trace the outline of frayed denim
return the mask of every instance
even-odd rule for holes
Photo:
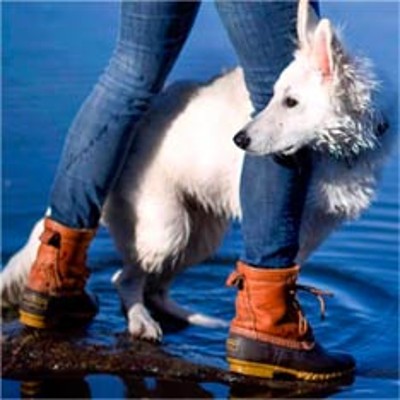
[[[51,218],[65,225],[75,228],[95,228],[98,224],[102,207],[108,194],[118,178],[128,153],[134,145],[135,125],[149,106],[151,100],[161,89],[189,34],[199,8],[199,2],[127,2],[122,2],[119,33],[115,49],[107,68],[82,106],[69,130],[50,196]],[[242,260],[254,266],[267,267],[285,267],[293,264],[298,248],[298,231],[308,182],[309,170],[306,156],[298,156],[292,160],[278,160],[273,157],[246,156],[241,181],[242,226],[244,241]],[[264,108],[272,96],[273,85],[283,68],[291,61],[294,48],[297,2],[263,1],[258,2],[246,1],[216,1],[218,12],[232,42],[244,71],[246,84],[256,113]]]

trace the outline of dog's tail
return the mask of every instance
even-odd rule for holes
[[[229,327],[229,322],[222,319],[217,318],[213,317],[200,313],[191,313],[188,318],[188,322],[191,324],[209,328],[225,328]]]
[[[230,325],[228,322],[222,319],[214,317],[200,313],[191,311],[183,308],[179,305],[167,295],[160,296],[156,295],[149,299],[152,307],[163,314],[167,315],[189,324],[194,325],[210,328],[226,328]]]
[[[41,218],[35,225],[26,244],[14,255],[10,259],[7,264],[1,272],[0,277],[0,285],[2,304],[2,308],[14,308],[19,305],[22,293],[25,286],[30,269],[35,259],[40,242],[39,241],[39,237],[43,229],[43,221]]]

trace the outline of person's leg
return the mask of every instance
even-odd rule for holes
[[[134,126],[147,108],[151,99],[161,88],[189,33],[198,10],[199,2],[135,2],[127,1],[122,3],[119,33],[115,49],[108,66],[74,120],[68,133],[50,197],[50,213],[46,220],[37,257],[32,267],[23,296],[20,309],[20,319],[23,324],[39,328],[46,328],[67,317],[78,319],[89,319],[96,313],[96,307],[84,289],[88,275],[85,263],[87,249],[94,235],[106,197],[118,177],[134,138]]]
[[[68,134],[50,197],[51,218],[70,227],[81,228],[93,228],[97,226],[102,206],[109,191],[118,176],[134,137],[134,125],[147,108],[152,97],[160,91],[187,37],[197,13],[199,2],[133,2],[127,1],[122,3],[119,34],[115,50],[106,70],[83,105],[72,124]]]
[[[244,240],[244,252],[241,257],[242,261],[254,266],[283,267],[293,266],[298,249],[298,235],[300,220],[304,202],[309,174],[306,157],[301,160],[302,168],[298,168],[298,163],[289,162],[268,156],[258,156],[246,155],[242,172],[240,193],[242,213],[242,232]],[[295,26],[297,7],[297,2],[273,2],[269,1],[253,2],[226,2],[222,1],[217,3],[218,9],[236,51],[241,64],[254,109],[256,114],[263,110],[273,95],[273,86],[282,71],[292,60],[295,43]]]
[[[299,378],[310,379],[330,379],[353,368],[353,359],[326,353],[315,343],[311,328],[304,317],[295,296],[299,267],[294,264],[298,248],[300,223],[310,174],[310,166],[306,151],[301,151],[292,158],[246,156],[241,179],[242,228],[244,243],[244,252],[236,270],[228,280],[228,284],[237,286],[239,290],[236,302],[236,316],[232,322],[227,345],[228,360],[232,369],[238,372],[272,377],[274,373],[287,372]],[[258,2],[231,2],[219,1],[216,5],[243,67],[246,84],[256,113],[260,112],[272,98],[273,86],[280,73],[290,62],[294,51],[297,2],[262,1]]]

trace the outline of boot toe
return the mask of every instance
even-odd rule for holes
[[[340,369],[344,371],[350,371],[355,369],[356,367],[356,362],[354,358],[349,354],[340,352],[331,352],[330,351],[329,356],[334,360],[333,365],[335,369]]]

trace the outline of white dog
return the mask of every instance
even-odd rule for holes
[[[300,233],[300,249],[297,262],[303,262],[334,228],[345,220],[354,218],[369,206],[375,190],[377,176],[386,152],[385,124],[373,106],[373,97],[377,85],[366,62],[347,55],[328,19],[318,21],[306,1],[300,1],[297,26],[299,46],[290,65],[284,70],[275,85],[273,97],[268,105],[254,120],[250,119],[252,108],[240,68],[236,69],[205,84],[183,83],[173,85],[158,96],[137,128],[136,144],[117,186],[110,195],[104,210],[103,218],[123,259],[124,267],[113,279],[127,313],[130,333],[137,337],[156,340],[161,338],[162,332],[143,304],[145,296],[165,312],[192,323],[217,325],[220,321],[182,309],[168,297],[169,286],[177,273],[189,266],[203,261],[217,250],[231,218],[240,218],[239,184],[244,152],[233,145],[232,137],[239,131],[235,141],[255,155],[291,154],[305,145],[311,149],[313,168]],[[30,266],[35,257],[41,225],[40,221],[34,229],[26,246],[11,259],[2,274],[2,305],[17,304]]]

